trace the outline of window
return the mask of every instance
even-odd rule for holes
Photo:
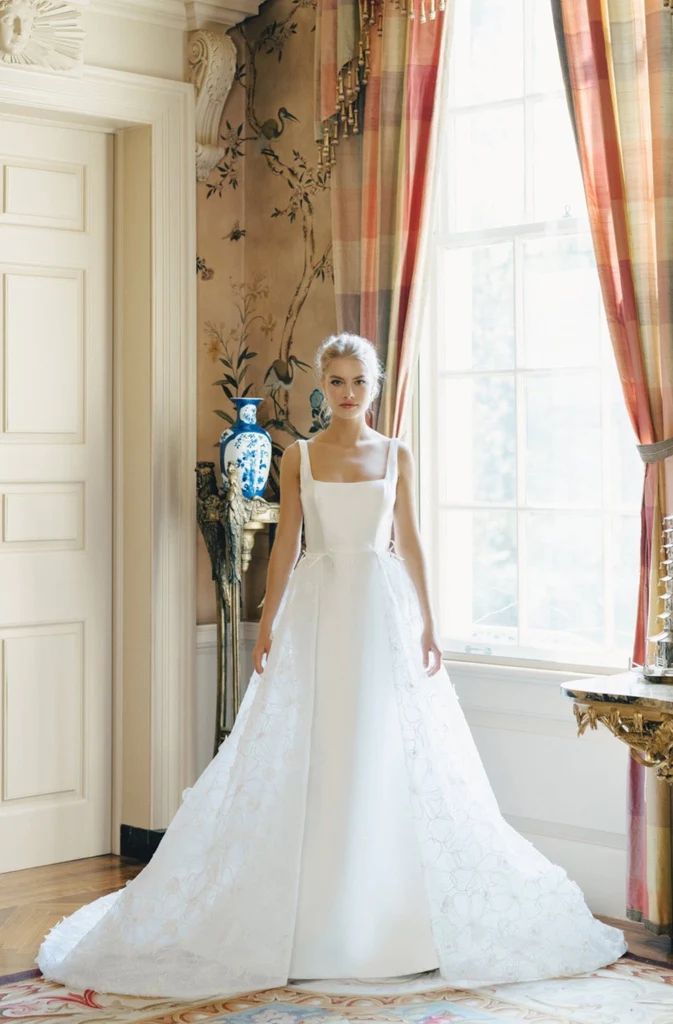
[[[626,668],[635,628],[643,467],[624,405],[602,304],[577,154],[566,103],[549,2],[522,0],[456,0],[448,101],[441,134],[440,181],[430,254],[430,276],[421,343],[419,408],[422,448],[420,516],[439,630],[446,652],[458,656]]]

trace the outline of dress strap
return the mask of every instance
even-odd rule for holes
[[[393,436],[390,440],[390,445],[386,475],[386,479],[393,482],[396,486],[397,481],[398,459],[397,461],[398,443],[399,439]]]
[[[302,490],[306,490],[310,483],[311,477],[309,459],[307,448],[307,440],[299,437],[298,442],[300,453],[300,483]]]

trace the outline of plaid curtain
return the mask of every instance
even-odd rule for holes
[[[413,18],[410,9],[378,2],[354,3],[349,0],[324,0],[319,7],[316,47],[317,134],[323,161],[332,169],[331,198],[335,284],[338,329],[356,332],[374,341],[386,371],[386,380],[369,420],[386,434],[399,437],[409,405],[411,376],[416,358],[416,333],[410,330],[409,310],[427,201],[428,165],[431,154],[438,72],[450,25],[449,14],[429,3],[420,5]]]
[[[671,319],[673,245],[673,21],[666,0],[551,0],[581,165],[602,294],[626,405],[645,467],[641,519],[641,564],[633,659],[640,664],[647,658],[646,637],[659,631],[658,610],[659,553],[663,515],[673,513],[673,339]],[[671,878],[673,860],[671,787],[629,757],[629,825],[627,915],[657,934],[673,933]]]

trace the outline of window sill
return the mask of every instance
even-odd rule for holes
[[[508,658],[497,656],[489,656],[461,655],[456,652],[444,651],[442,660],[450,674],[459,674],[467,678],[477,676],[484,679],[510,676],[520,681],[535,681],[540,680],[555,684],[570,678],[617,674],[628,670],[628,665],[603,666],[545,661],[541,660]]]

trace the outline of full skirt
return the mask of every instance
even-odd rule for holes
[[[307,555],[295,567],[274,622],[272,647],[264,672],[250,678],[232,733],[194,785],[188,789],[151,862],[123,888],[89,903],[56,924],[42,942],[36,961],[45,976],[75,987],[130,994],[192,998],[227,996],[284,985],[292,977],[360,977],[406,974],[438,966],[447,985],[464,988],[586,973],[615,961],[627,950],[623,932],[594,919],[575,881],[504,821],[446,668],[429,677],[422,666],[420,639],[422,627],[416,594],[402,561],[389,551],[368,552]]]

